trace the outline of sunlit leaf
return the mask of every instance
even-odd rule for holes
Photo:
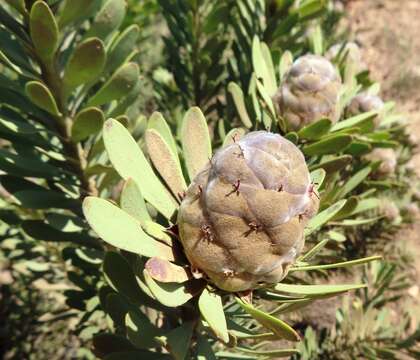
[[[229,335],[227,330],[227,326],[221,297],[215,293],[213,293],[206,289],[204,289],[199,298],[198,304],[201,314],[211,328],[219,339],[228,344],[229,339]]]

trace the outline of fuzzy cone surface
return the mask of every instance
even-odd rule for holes
[[[263,131],[250,133],[238,141],[219,150],[213,157],[210,162],[195,178],[189,187],[178,212],[178,224],[180,237],[187,257],[192,266],[204,272],[217,287],[227,291],[242,291],[254,288],[260,283],[276,283],[282,280],[304,246],[304,229],[309,219],[316,214],[319,204],[303,154],[294,144],[279,135]]]
[[[337,122],[340,116],[339,103],[339,99],[342,83],[339,74],[333,64],[328,60],[321,56],[309,54],[301,57],[296,60],[286,75],[285,79],[275,95],[274,100],[280,113],[286,120],[292,130],[298,130],[307,125],[323,118],[329,118],[333,123]]]

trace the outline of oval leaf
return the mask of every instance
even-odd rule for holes
[[[62,28],[69,24],[78,20],[89,14],[93,7],[92,6],[95,2],[95,0],[64,0],[64,4],[62,6],[60,10],[60,15],[58,20],[58,24],[60,28]]]
[[[352,141],[352,137],[349,135],[338,135],[329,137],[312,144],[304,146],[302,150],[304,154],[309,156],[331,154],[335,154],[342,151],[348,147]]]
[[[148,153],[155,167],[172,192],[172,193],[178,200],[182,200],[182,194],[187,188],[179,161],[173,154],[169,146],[158,132],[153,129],[148,129],[145,134],[145,139]]]
[[[149,119],[147,127],[150,129],[154,129],[160,134],[171,149],[174,155],[179,161],[178,156],[177,146],[175,140],[173,136],[170,128],[168,124],[160,112],[154,112]]]
[[[131,25],[126,29],[116,38],[108,52],[108,57],[106,67],[106,72],[110,72],[114,70],[124,64],[126,60],[130,57],[136,47],[136,42],[139,36],[140,30],[138,25]]]
[[[305,139],[312,140],[316,140],[328,133],[332,126],[332,124],[331,120],[327,119],[322,119],[320,120],[315,122],[299,130],[298,134],[300,138]]]
[[[106,149],[110,159],[115,168],[122,178],[127,180],[130,178],[136,183],[144,197],[150,203],[169,220],[177,208],[174,200],[155,174],[140,148],[130,134],[127,129],[116,120],[110,119],[105,122],[103,136]]]
[[[96,16],[90,28],[85,37],[97,37],[104,40],[115,30],[120,26],[124,18],[126,11],[126,2],[123,0],[108,0]]]
[[[228,90],[232,96],[234,103],[240,119],[246,128],[251,128],[252,126],[252,121],[251,121],[247,111],[244,99],[244,95],[242,90],[236,83],[230,82],[228,86]]]
[[[119,68],[112,76],[98,91],[89,101],[89,106],[98,106],[107,103],[111,101],[120,99],[128,94],[136,85],[138,81],[139,77],[139,69],[137,64],[133,63],[127,63]]]
[[[103,113],[100,109],[95,107],[91,107],[83,110],[77,114],[74,120],[71,131],[71,137],[74,142],[78,142],[85,139],[90,136],[97,133],[102,129],[105,118]]]
[[[150,257],[160,257],[171,260],[175,260],[171,248],[156,241],[142,230],[140,224],[136,219],[108,201],[103,199],[92,197],[87,197],[83,203],[83,211],[86,218],[93,230],[105,241],[111,245],[124,250]]]
[[[230,342],[229,341],[229,336],[227,328],[226,319],[224,311],[221,297],[215,293],[209,292],[206,288],[202,293],[199,298],[198,304],[201,314],[210,327],[214,332],[219,339],[226,343]]]
[[[146,283],[152,293],[157,300],[164,305],[170,307],[176,307],[180,306],[184,304],[192,298],[203,288],[205,283],[203,281],[195,280],[191,280],[190,282],[182,284],[172,283],[159,283],[154,280],[146,269],[143,272]]]
[[[212,155],[211,142],[208,128],[205,117],[198,107],[190,108],[185,115],[183,120],[181,132],[181,139],[186,165],[190,179],[191,181],[199,171],[201,171],[208,162]]]
[[[30,32],[33,43],[37,53],[45,62],[50,62],[54,55],[58,47],[59,41],[59,34],[58,27],[53,14],[46,2],[39,0],[34,3],[31,9],[29,25],[30,27]]]
[[[77,46],[70,57],[65,69],[64,76],[64,83],[67,93],[82,84],[92,82],[98,78],[104,67],[106,58],[105,47],[101,40],[94,38],[89,38]]]
[[[132,179],[128,179],[125,184],[123,189],[121,193],[120,201],[120,205],[123,210],[135,218],[144,226],[146,221],[150,221],[152,220],[147,210],[146,204],[139,188],[136,184]]]
[[[32,102],[39,107],[53,115],[62,116],[58,109],[56,102],[53,96],[48,87],[40,82],[36,81],[31,81],[26,84],[25,89],[26,93]]]
[[[169,261],[158,258],[151,258],[146,262],[145,267],[152,278],[157,281],[165,283],[182,283],[189,280],[191,277],[190,272],[184,268],[180,266],[173,264]]]

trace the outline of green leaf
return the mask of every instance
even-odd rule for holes
[[[130,307],[128,301],[119,293],[112,292],[106,295],[104,304],[102,300],[101,303],[102,306],[106,312],[111,318],[114,323],[114,325],[121,328],[125,326],[125,319]]]
[[[197,280],[192,280],[189,282],[181,284],[173,283],[159,283],[154,280],[153,279],[146,269],[143,272],[145,281],[148,287],[157,300],[164,305],[170,307],[176,307],[180,306],[184,304],[195,296],[204,286],[204,282]]]
[[[158,223],[151,221],[145,221],[144,227],[143,227],[146,232],[151,236],[156,239],[172,247],[174,247],[174,242],[170,236],[168,230],[163,226]]]
[[[134,273],[127,260],[120,254],[114,251],[110,251],[105,254],[103,262],[103,270],[108,283],[117,291],[136,304],[141,304],[147,296],[142,292],[138,284]]]
[[[148,153],[153,164],[175,197],[181,202],[183,192],[187,189],[187,186],[182,171],[178,157],[174,155],[169,145],[160,134],[160,133],[153,129],[147,129],[145,135],[145,139]]]
[[[282,55],[280,59],[279,68],[279,75],[280,81],[283,80],[284,77],[291,67],[293,63],[293,57],[292,53],[288,50],[282,54]]]
[[[341,155],[343,156],[333,157],[329,157],[325,160],[323,160],[318,164],[311,166],[310,169],[312,171],[317,169],[320,168],[324,169],[328,174],[344,169],[347,165],[351,163],[352,159],[353,159],[351,155]]]
[[[368,199],[363,199],[360,201],[358,203],[356,207],[352,212],[351,215],[359,214],[359,213],[375,209],[379,206],[380,202],[379,199],[375,198],[366,198]]]
[[[72,140],[75,142],[79,142],[94,134],[98,133],[102,129],[105,118],[103,112],[98,108],[94,107],[90,107],[83,110],[78,113],[75,117],[74,121],[72,125],[71,134]]]
[[[288,132],[285,136],[285,138],[293,143],[293,144],[297,145],[299,140],[298,134],[295,132]]]
[[[83,211],[86,218],[93,230],[105,241],[111,245],[121,249],[148,257],[160,257],[171,260],[175,259],[171,248],[155,240],[143,231],[140,224],[136,219],[108,201],[103,199],[92,197],[86,197],[83,203]]]
[[[80,85],[94,81],[99,77],[103,70],[106,59],[106,54],[103,42],[97,38],[88,38],[77,46],[71,55],[66,65],[63,79],[66,93],[67,95],[75,88]]]
[[[26,6],[25,4],[25,0],[8,0],[8,3],[13,7],[19,12],[23,15],[27,14]]]
[[[282,292],[299,295],[314,296],[346,292],[348,291],[367,287],[367,285],[363,284],[327,285],[304,285],[284,284],[280,283],[275,285],[274,290],[280,292]]]
[[[338,135],[332,136],[321,140],[312,144],[306,145],[302,148],[303,153],[308,156],[322,155],[329,154],[335,154],[342,151],[348,147],[352,141],[352,137],[349,135]]]
[[[369,224],[374,223],[381,219],[381,217],[373,217],[375,218],[359,219],[346,219],[342,221],[338,222],[334,222],[334,225],[339,226],[347,226],[352,227]]]
[[[369,257],[353,260],[342,262],[330,264],[320,265],[308,265],[296,267],[294,267],[289,270],[290,272],[299,271],[321,270],[337,268],[344,268],[356,265],[360,265],[371,262],[371,261],[382,260],[382,256],[372,256],[370,257]]]
[[[165,141],[169,146],[174,155],[179,161],[178,156],[178,152],[176,143],[174,137],[168,124],[161,113],[155,111],[148,120],[147,129],[154,129],[162,136]]]
[[[277,359],[283,357],[289,357],[294,355],[299,354],[299,350],[295,349],[291,349],[269,350],[259,350],[249,349],[242,347],[235,348],[239,351],[246,353],[258,355],[265,359],[273,358]]]
[[[317,121],[306,126],[299,130],[298,135],[300,138],[310,140],[315,140],[319,139],[329,132],[332,126],[332,124],[331,120],[327,119],[322,119],[318,121]]]
[[[140,310],[136,308],[130,311],[126,316],[125,322],[127,334],[128,339],[138,348],[142,348],[146,349],[152,347],[156,347],[157,342],[154,338],[159,335],[160,335],[161,331],[152,324],[147,316],[143,314]]]
[[[312,32],[310,35],[310,41],[313,51],[314,54],[318,55],[322,55],[324,52],[324,41],[321,27],[318,23],[312,30]]]
[[[97,37],[104,40],[115,30],[120,26],[124,18],[126,11],[126,2],[123,0],[108,0],[102,8],[97,14],[89,30],[85,36],[85,38],[92,37]]]
[[[188,353],[191,348],[191,341],[193,333],[194,327],[194,322],[187,322],[182,325],[172,330],[164,336],[162,340],[165,344],[165,346],[175,360],[183,360],[187,358]]]
[[[36,51],[43,61],[50,63],[59,45],[59,34],[58,27],[53,14],[47,3],[41,0],[37,0],[33,5],[30,12],[30,19],[29,24],[31,37]]]
[[[376,111],[369,111],[371,112],[366,112],[352,117],[337,123],[332,127],[331,131],[334,132],[347,128],[354,127],[361,124],[363,122],[374,119],[378,114],[378,112]]]
[[[51,190],[44,189],[46,190],[23,190],[12,193],[17,200],[20,206],[30,209],[50,209],[54,208],[63,209],[70,209],[77,210],[80,206],[79,201],[65,197],[64,194]]]
[[[329,238],[322,240],[314,246],[307,252],[303,255],[298,258],[298,261],[302,261],[301,262],[310,260],[312,258],[322,250],[329,241]]]
[[[199,336],[197,342],[196,346],[197,354],[197,360],[217,360],[212,348],[212,347],[207,338],[203,336]]]
[[[372,170],[372,168],[370,167],[365,167],[354,175],[347,181],[345,182],[343,186],[340,190],[337,195],[337,197],[343,197],[345,196],[353,190],[359,185],[368,177]]]
[[[105,122],[103,136],[105,145],[110,159],[113,165],[122,178],[126,180],[131,179],[136,183],[144,197],[150,203],[169,220],[177,209],[175,201],[154,173],[140,148],[128,131],[116,120],[111,119]]]
[[[155,280],[159,282],[166,283],[182,283],[187,281],[191,278],[191,274],[186,268],[173,264],[168,261],[155,257],[150,259],[145,263],[145,268],[150,276]]]
[[[318,169],[311,172],[310,175],[312,183],[316,185],[316,189],[318,189],[322,186],[325,179],[326,173],[324,169]]]
[[[93,7],[95,0],[63,0],[64,4],[61,7],[58,20],[58,24],[61,29],[70,24],[77,21],[82,18],[89,14]]]
[[[268,110],[271,117],[275,117],[277,115],[276,114],[272,98],[269,93],[268,93],[266,88],[262,82],[258,79],[256,81],[257,90],[265,104],[265,106]],[[270,124],[271,126],[271,121],[269,124],[265,124],[268,128]]]
[[[51,242],[69,242],[83,246],[95,248],[101,248],[100,244],[98,243],[97,239],[91,237],[85,232],[66,232],[60,231],[40,220],[27,220],[22,223],[22,228],[25,233],[35,239]]]
[[[19,177],[24,177],[41,178],[52,179],[61,175],[59,169],[49,163],[42,161],[39,157],[35,157],[30,155],[18,154],[13,153],[0,149],[0,169],[11,175],[15,175]]]
[[[252,61],[255,73],[257,77],[262,83],[267,90],[268,97],[273,96],[277,90],[276,81],[275,76],[273,79],[273,72],[269,70],[271,69],[267,61],[266,56],[264,56],[262,46],[263,43],[259,40],[257,36],[253,37],[252,50]]]
[[[121,193],[120,201],[120,205],[123,210],[132,216],[140,222],[143,227],[146,221],[150,221],[152,220],[147,210],[146,204],[139,188],[136,184],[132,179],[128,179],[125,184]]]
[[[99,89],[95,95],[93,95],[88,104],[90,106],[98,106],[112,101],[113,100],[118,100],[126,96],[136,85],[139,80],[139,68],[137,64],[131,62],[123,65],[119,68],[103,86]]]
[[[93,337],[93,345],[96,353],[102,357],[110,353],[115,353],[119,351],[135,350],[134,346],[124,337],[117,335],[105,333],[97,334]],[[124,358],[120,358],[121,360]]]
[[[199,172],[208,164],[212,154],[210,135],[204,115],[198,107],[193,107],[187,111],[183,119],[181,131],[181,141],[186,164],[190,180],[192,181],[197,174]]]
[[[354,196],[353,196],[349,198],[348,198],[346,203],[344,207],[332,218],[333,221],[338,220],[349,217],[353,212],[356,208],[359,202],[358,198]]]
[[[242,90],[236,83],[232,82],[230,82],[228,86],[228,90],[230,93],[232,97],[237,111],[240,119],[245,127],[249,129],[250,128],[252,127],[252,121],[251,121],[246,108],[243,91]]]
[[[256,320],[262,325],[273,332],[277,336],[282,339],[293,341],[299,341],[300,337],[298,333],[291,327],[288,324],[277,318],[253,307],[253,306],[243,301],[237,297],[235,297],[236,302],[248,313]]]
[[[110,72],[114,70],[124,64],[130,57],[136,47],[136,43],[139,36],[140,31],[139,26],[134,24],[126,28],[115,40],[110,48],[108,52],[108,56],[106,66],[106,72]]]
[[[334,204],[320,213],[310,220],[305,231],[305,235],[307,236],[311,234],[325,224],[330,220],[343,208],[347,201],[347,200],[343,199]]]
[[[39,107],[53,115],[62,116],[57,106],[55,99],[50,91],[47,86],[40,82],[36,81],[31,81],[26,84],[25,89],[26,93],[32,102]]]
[[[229,343],[229,336],[227,328],[226,319],[224,311],[221,297],[215,293],[208,290],[204,289],[199,298],[198,304],[199,308],[201,314],[212,330],[213,330],[217,337],[225,343]]]

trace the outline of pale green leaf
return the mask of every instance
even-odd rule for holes
[[[282,292],[299,295],[316,296],[329,294],[340,293],[361,288],[365,288],[367,286],[364,284],[326,285],[304,285],[284,284],[280,283],[275,285],[274,290],[277,291]]]
[[[252,121],[251,121],[246,108],[243,91],[242,90],[236,83],[232,82],[230,82],[228,86],[228,90],[232,96],[234,103],[240,119],[245,127],[247,128],[251,128],[252,126]]]
[[[140,148],[130,134],[127,129],[116,120],[111,119],[105,122],[103,135],[105,144],[110,160],[121,177],[127,180],[131,178],[136,183],[144,197],[150,203],[169,220],[177,209],[176,204],[174,200],[155,174]]]
[[[202,281],[192,280],[192,283],[185,283],[181,284],[175,283],[160,283],[155,281],[151,276],[146,269],[143,272],[145,281],[150,290],[156,299],[161,303],[166,306],[171,307],[176,307],[180,306],[184,304],[191,299],[200,289],[204,284]]]
[[[87,197],[83,203],[83,211],[86,218],[90,225],[99,237],[111,245],[121,249],[145,256],[150,257],[160,257],[171,260],[175,259],[171,248],[155,240],[143,231],[140,224],[136,219],[108,201],[103,199],[92,197]]]
[[[147,129],[154,129],[162,136],[165,141],[169,146],[174,155],[179,161],[177,147],[174,137],[168,124],[161,113],[155,111],[148,120]]]
[[[328,208],[324,210],[320,213],[310,220],[305,231],[305,236],[309,235],[332,219],[344,206],[346,204],[347,200],[343,199],[332,205]]]
[[[187,168],[190,180],[193,180],[195,176],[199,172],[208,164],[212,154],[211,141],[205,117],[198,107],[190,108],[185,115],[183,120],[181,132],[181,141]]]
[[[205,288],[199,298],[198,304],[201,314],[210,327],[214,332],[219,339],[226,343],[229,341],[229,336],[221,297],[217,294],[206,289]]]
[[[182,196],[187,187],[178,158],[172,152],[169,145],[160,134],[160,133],[153,129],[147,129],[145,135],[145,139],[148,153],[153,164],[175,197],[181,202]]]
[[[26,84],[25,89],[26,93],[32,102],[39,107],[53,115],[62,116],[57,106],[57,104],[49,88],[42,83],[38,81],[31,81]]]
[[[134,179],[129,178],[126,182],[121,193],[120,201],[120,205],[123,210],[135,218],[144,226],[146,221],[152,220],[149,214],[143,197],[139,188],[133,180]]]

